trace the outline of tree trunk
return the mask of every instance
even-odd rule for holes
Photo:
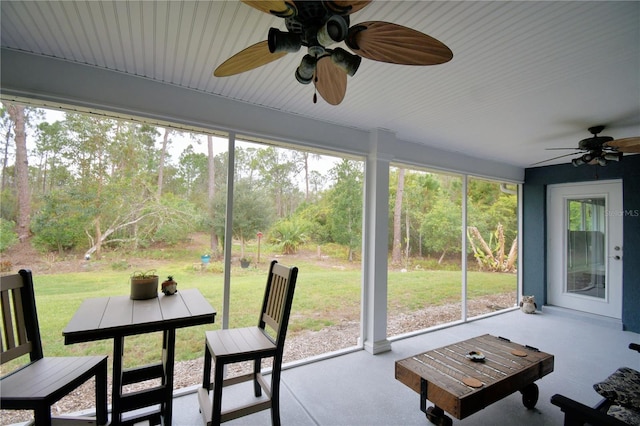
[[[25,107],[20,105],[8,104],[7,110],[14,124],[16,153],[15,168],[17,188],[18,213],[17,220],[17,232],[20,241],[24,241],[30,236],[30,193],[28,177],[28,162],[25,127]]]
[[[402,204],[404,188],[404,178],[405,170],[401,167],[398,171],[398,179],[396,191],[393,220],[393,235],[392,258],[392,265],[398,265],[402,262],[401,243],[401,220]]]
[[[306,184],[305,193],[305,201],[309,202],[309,163],[308,161],[309,153],[305,152],[304,155],[304,159],[305,179],[305,186]]]
[[[505,272],[511,272],[515,270],[515,266],[517,259],[518,250],[517,237],[513,239],[512,245],[507,258],[507,263],[505,268]]]
[[[505,245],[504,229],[503,225],[499,223],[497,227],[496,233],[498,245],[498,251],[496,255],[496,263],[501,271],[504,267]]]
[[[96,247],[95,251],[97,260],[98,259],[100,259],[101,255],[101,247],[103,236],[102,238],[101,224],[100,217],[98,217],[95,222],[96,242],[95,247]]]
[[[213,139],[211,135],[207,135],[208,153],[208,205],[212,222],[215,214],[214,210],[215,188],[215,159],[213,151]],[[212,225],[210,235],[210,247],[212,255],[216,256],[218,253],[219,240],[214,227]]]
[[[405,248],[405,262],[408,266],[410,251],[410,220],[409,207],[407,206],[405,213],[405,237],[406,241]]]
[[[161,197],[163,188],[163,174],[166,154],[168,139],[170,132],[170,128],[165,128],[165,130],[161,152],[160,161],[158,169],[157,197],[158,201]]]
[[[8,165],[8,160],[9,144],[11,136],[11,125],[7,125],[7,131],[5,136],[4,149],[4,154],[2,166],[2,180],[0,190],[4,192],[6,185],[6,169]]]

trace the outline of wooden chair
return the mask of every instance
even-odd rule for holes
[[[273,425],[280,426],[279,405],[279,394],[282,359],[285,339],[298,271],[296,267],[288,268],[279,264],[274,259],[270,266],[262,308],[257,327],[218,330],[206,332],[203,384],[198,393],[200,410],[207,425],[214,425],[270,408]],[[253,380],[255,397],[260,398],[264,389],[266,397],[246,405],[222,412],[222,390],[224,386],[245,382]],[[253,373],[224,379],[225,365],[243,361],[253,361]],[[261,374],[261,359],[273,357],[270,385]],[[211,384],[212,359],[215,365],[214,380]],[[208,393],[213,388],[213,399]]]
[[[1,409],[34,410],[35,425],[51,425],[51,405],[74,390],[95,375],[96,415],[97,424],[107,424],[107,356],[67,357],[44,357],[42,347],[36,308],[31,270],[20,270],[18,274],[0,277],[0,298],[2,321],[2,332],[0,348],[2,364],[28,354],[31,361],[0,379],[0,405]]]

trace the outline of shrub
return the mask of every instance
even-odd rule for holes
[[[32,220],[31,228],[34,235],[33,242],[37,249],[46,251],[55,250],[61,253],[65,250],[72,249],[86,241],[85,229],[91,224],[90,212],[82,208],[82,203],[75,199],[73,195],[61,192],[46,196],[41,208]]]
[[[18,242],[18,234],[14,231],[15,227],[15,222],[6,220],[0,218],[0,253],[3,252]]]
[[[270,239],[271,243],[278,247],[283,254],[293,254],[297,252],[300,246],[301,246],[307,241],[306,232],[310,225],[305,221],[293,219],[288,219],[277,222],[270,231]]]

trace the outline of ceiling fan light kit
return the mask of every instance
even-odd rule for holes
[[[450,61],[454,55],[448,47],[434,38],[415,30],[396,24],[379,21],[364,22],[350,27],[350,15],[368,5],[372,0],[307,1],[285,0],[241,0],[246,4],[258,10],[284,19],[288,32],[270,27],[267,40],[253,45],[232,56],[215,69],[214,76],[225,77],[251,70],[298,51],[304,46],[308,49],[294,73],[297,81],[305,85],[313,82],[318,93],[331,105],[338,105],[344,98],[346,91],[346,76],[354,76],[360,65],[363,57],[373,60],[402,65],[435,65]],[[342,41],[353,53],[339,47],[329,48]]]
[[[571,164],[576,167],[583,165],[594,165],[605,166],[612,161],[619,162],[622,158],[624,153],[640,153],[640,137],[633,137],[621,139],[615,139],[609,136],[598,136],[606,127],[602,125],[590,127],[588,130],[593,136],[579,141],[578,148],[548,148],[551,149],[568,149],[582,151],[586,151],[586,153],[578,157],[571,160]],[[533,164],[535,165],[574,154],[571,153],[543,161]]]
[[[600,152],[599,155],[594,155],[593,153],[589,153],[585,154],[580,157],[572,159],[571,162],[575,167],[577,167],[584,164],[606,166],[610,161],[614,161],[619,162],[623,156],[623,152],[614,152],[608,153],[604,152]]]
[[[302,41],[298,35],[280,31],[279,29],[274,28],[270,28],[268,35],[268,45],[270,53],[288,52],[295,52],[299,51],[302,45]]]
[[[316,67],[317,59],[311,55],[307,54],[303,58],[300,65],[297,69],[295,74],[297,81],[303,84],[309,84],[313,79]]]

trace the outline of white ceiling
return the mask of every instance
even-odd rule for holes
[[[298,84],[293,74],[305,52],[292,53],[268,65],[233,77],[217,78],[211,74],[218,65],[238,51],[266,39],[269,26],[285,30],[284,21],[236,1],[0,1],[2,47],[100,67],[282,111],[366,130],[381,128],[391,130],[401,139],[522,167],[565,153],[545,148],[576,147],[579,140],[590,136],[586,129],[592,125],[607,124],[604,134],[617,138],[640,136],[640,1],[615,2],[551,1],[536,2],[432,1],[376,1],[351,16],[351,24],[372,20],[388,21],[417,29],[445,43],[455,53],[451,63],[428,67],[403,66],[364,60],[355,76],[349,78],[345,100],[338,106],[312,102],[313,87]],[[543,164],[567,163],[572,156]]]

